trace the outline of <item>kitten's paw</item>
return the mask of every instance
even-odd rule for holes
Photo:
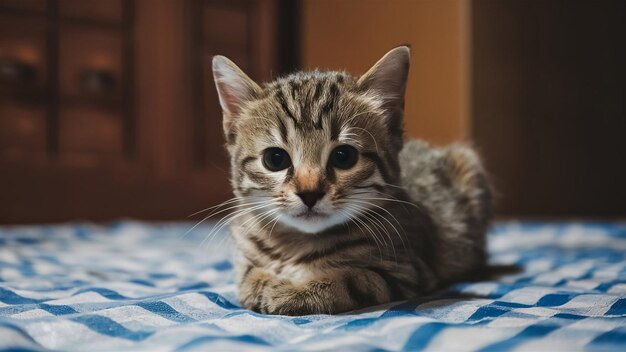
[[[324,292],[332,286],[332,282],[316,282],[307,284],[303,286],[295,286],[289,282],[277,280],[274,282],[260,280],[253,283],[251,286],[262,287],[262,289],[252,290],[246,290],[246,284],[242,285],[247,292],[256,292],[255,296],[249,294],[241,296],[242,305],[246,308],[261,313],[275,315],[282,315],[297,316],[313,314],[330,314],[338,312],[335,308],[336,302],[325,298]]]

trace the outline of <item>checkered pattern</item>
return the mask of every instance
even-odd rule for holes
[[[490,235],[490,252],[494,263],[520,265],[523,272],[492,281],[460,284],[431,296],[336,316],[321,315],[297,317],[267,316],[240,309],[236,299],[228,241],[211,241],[211,250],[199,245],[210,227],[199,227],[183,237],[190,224],[151,225],[131,222],[123,222],[107,227],[84,225],[17,227],[0,227],[0,349],[39,350],[212,350],[426,350],[483,351],[516,350],[626,350],[626,229],[624,225],[583,223],[557,224],[503,223],[495,226]]]

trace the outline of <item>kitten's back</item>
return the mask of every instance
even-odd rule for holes
[[[478,154],[468,146],[458,144],[442,148],[435,148],[422,141],[416,140],[407,140],[400,154],[401,176],[401,184],[406,190],[411,200],[425,209],[433,220],[437,231],[435,237],[435,262],[432,267],[442,281],[455,280],[467,275],[468,267],[477,268],[484,266],[486,261],[485,244],[485,235],[491,215],[491,192]]]

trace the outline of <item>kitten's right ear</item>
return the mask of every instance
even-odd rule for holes
[[[252,99],[261,89],[258,85],[243,72],[239,67],[226,57],[218,55],[213,57],[212,64],[212,69],[221,107],[223,111],[223,125],[225,136],[230,136],[234,133],[233,128],[235,120],[241,111],[243,104]]]

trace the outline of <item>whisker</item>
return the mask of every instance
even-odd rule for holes
[[[242,228],[249,222],[252,221],[252,224],[249,225],[244,235],[244,236],[247,235],[250,230],[260,222],[274,213],[278,211],[278,209],[270,209],[254,216],[247,220],[239,226]],[[219,247],[221,246],[224,240],[227,236],[223,236],[220,241],[216,246]],[[214,236],[211,240],[212,240],[216,237]],[[262,231],[263,227],[259,230]],[[208,249],[208,245],[207,243],[207,247]]]
[[[200,210],[188,216],[188,218],[210,210],[218,207],[233,203],[238,201],[242,199],[242,197],[233,197],[223,202],[213,206]]]
[[[368,234],[359,224],[356,217],[351,215],[347,212],[346,211],[342,211],[349,221],[355,224],[364,235],[365,235],[366,239],[369,237]],[[370,231],[369,233],[374,241],[379,253],[379,257],[382,264],[383,258],[382,250],[379,243],[380,243],[377,236],[376,236]],[[369,243],[369,238],[368,241]]]
[[[271,238],[274,228],[278,222],[279,219],[281,215],[280,213],[279,216],[278,214],[274,220],[273,220],[274,222],[271,228],[269,233],[268,240],[271,240]]]
[[[415,204],[410,202],[397,199],[387,198],[354,198],[346,197],[347,199],[366,200],[379,200],[386,201],[395,202],[412,206],[420,210],[422,210],[419,206]]]
[[[385,212],[398,224],[405,234],[404,238],[395,226],[385,217],[375,212],[374,213],[378,215],[390,225],[394,230],[397,234],[400,239],[405,250],[405,252],[407,248],[404,239],[407,239],[408,242],[408,238],[406,238],[406,233],[403,228],[402,225],[393,214],[386,209],[380,206],[370,202],[353,199],[353,201],[356,201],[362,204],[364,204],[376,207],[384,211]]]
[[[379,153],[379,150],[378,145],[376,139],[373,135],[372,133],[365,129],[364,128],[352,126],[350,129],[357,129],[362,130],[369,134],[375,145],[376,152]],[[355,117],[359,115],[358,113]]]
[[[183,234],[179,239],[183,239],[185,237],[192,231],[201,224],[207,220],[211,217],[235,208],[243,207],[256,204],[261,204],[266,202],[270,202],[272,200],[267,200],[265,201],[255,202],[240,204],[232,206],[229,207],[216,212],[212,212],[206,216],[192,227]]]
[[[387,242],[387,241],[381,232],[376,227],[376,231],[380,237],[380,238],[376,235],[370,226],[363,221],[360,217],[356,216],[353,218],[360,223],[365,227],[367,228],[374,238],[379,240],[381,245],[388,249],[389,246]],[[352,205],[349,205],[345,207],[352,210],[353,210],[360,215],[363,215],[361,210],[357,208]],[[391,238],[387,236],[387,237],[391,242]]]
[[[239,217],[247,214],[256,210],[261,209],[265,207],[274,205],[278,202],[271,201],[267,201],[268,204],[257,205],[253,207],[245,209],[240,209],[232,213],[225,216],[216,223],[211,231],[205,238],[201,243],[200,246],[204,244],[206,240],[215,235],[223,228],[235,219]]]
[[[351,206],[357,208],[355,209],[360,210],[362,215],[375,226],[375,222],[374,221],[378,222],[378,226],[382,229],[385,235],[389,240],[391,244],[391,248],[393,252],[395,260],[397,267],[397,254],[393,240],[386,227],[380,221],[368,213],[372,212],[378,215],[378,214],[374,212],[370,209],[360,205],[352,204]],[[402,237],[398,234],[402,242]],[[406,252],[406,247],[403,245],[404,248]],[[397,233],[397,228],[396,231]]]

